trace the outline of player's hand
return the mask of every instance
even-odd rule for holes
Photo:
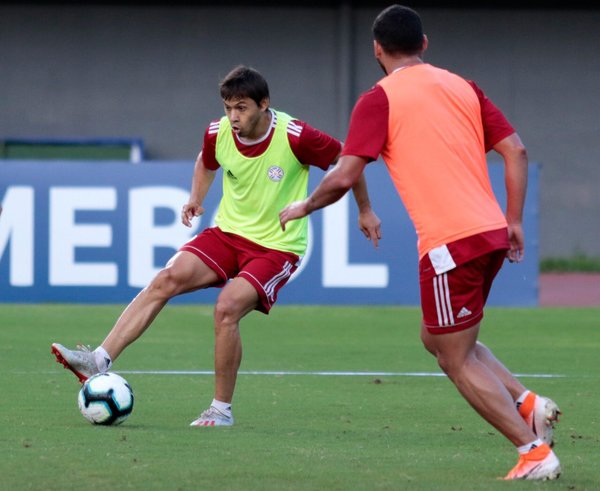
[[[308,215],[307,204],[306,200],[294,202],[287,206],[279,212],[280,225],[283,231],[285,231],[285,226],[287,222],[297,219],[302,218]]]
[[[192,224],[191,222],[194,217],[201,216],[205,210],[201,205],[197,203],[189,202],[183,206],[181,214],[181,220],[184,225],[191,228]]]
[[[381,221],[377,215],[370,209],[367,211],[359,212],[359,216],[358,220],[360,229],[368,240],[372,241],[375,248],[378,248],[378,244],[381,237],[381,228],[380,230]]]
[[[521,224],[509,224],[508,229],[510,249],[507,253],[507,257],[510,262],[521,262],[524,257],[524,234],[523,229]]]

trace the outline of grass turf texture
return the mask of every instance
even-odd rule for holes
[[[540,272],[577,272],[596,273],[600,272],[600,258],[588,256],[584,254],[578,253],[571,257],[553,257],[545,258],[540,261]]]
[[[274,375],[239,375],[234,406],[236,425],[231,428],[189,428],[188,424],[212,399],[213,381],[210,375],[123,374],[133,387],[136,399],[133,414],[121,427],[94,427],[78,413],[76,398],[80,386],[73,375],[57,364],[49,352],[53,340],[71,347],[80,341],[97,345],[120,312],[122,306],[0,305],[2,355],[2,409],[0,474],[3,490],[135,489],[154,490],[226,489],[231,490],[457,490],[532,489],[599,490],[598,455],[600,440],[598,353],[600,349],[600,309],[488,309],[481,337],[514,372],[525,374],[545,373],[565,375],[560,378],[521,378],[529,388],[555,398],[565,413],[556,433],[557,449],[564,473],[556,483],[498,481],[516,462],[516,452],[508,442],[475,414],[445,377]],[[414,308],[362,307],[279,307],[267,317],[254,312],[243,321],[244,358],[241,371],[336,371],[439,372],[435,361],[421,346],[418,337],[419,311]],[[211,370],[213,346],[210,307],[168,306],[148,332],[119,358],[114,370]]]

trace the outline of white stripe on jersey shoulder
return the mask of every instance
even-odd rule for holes
[[[303,127],[291,120],[288,124],[287,129],[287,133],[288,133],[297,137],[300,137],[300,135],[303,129]]]
[[[216,134],[219,132],[220,126],[220,120],[215,120],[217,121],[213,121],[209,124],[208,133],[208,134],[213,135],[211,134]]]

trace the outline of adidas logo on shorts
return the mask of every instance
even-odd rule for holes
[[[468,316],[472,314],[472,312],[465,307],[462,307],[457,316],[457,318],[463,318]]]

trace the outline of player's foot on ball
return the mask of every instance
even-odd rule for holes
[[[94,359],[93,352],[87,347],[82,345],[78,345],[79,350],[70,350],[57,343],[53,343],[51,347],[51,351],[55,356],[57,362],[62,364],[67,369],[71,370],[78,378],[81,383],[83,383],[90,377],[100,372]]]
[[[550,480],[557,479],[560,475],[561,471],[560,462],[552,450],[547,444],[544,444],[532,450],[526,454],[521,455],[517,464],[504,478],[504,480],[515,480],[519,479],[530,480]]]
[[[551,447],[554,447],[554,429],[555,425],[559,420],[559,416],[562,414],[557,404],[550,399],[530,392],[525,400],[518,409],[522,417],[536,435],[540,439]]]
[[[233,415],[228,415],[220,411],[216,408],[210,405],[209,409],[205,410],[199,417],[190,424],[190,426],[204,427],[223,426],[232,426],[234,422]]]

